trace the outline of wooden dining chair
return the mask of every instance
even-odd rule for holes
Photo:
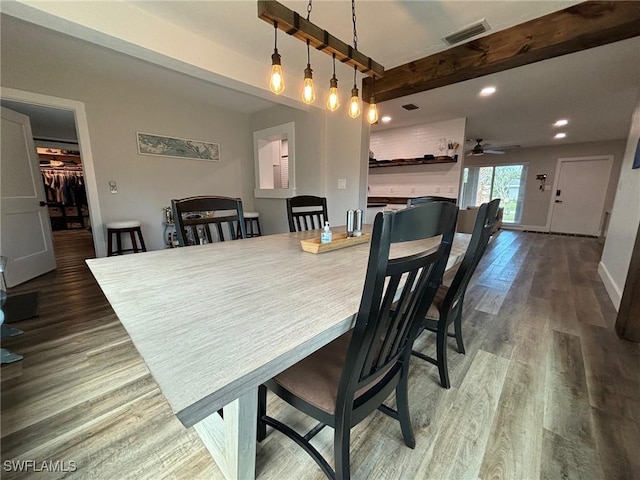
[[[213,196],[199,196],[180,199],[175,199],[171,201],[178,242],[180,246],[188,246],[247,237],[245,221],[243,213],[242,199],[236,198]]]
[[[454,234],[457,211],[455,206],[441,202],[395,212],[381,212],[375,217],[368,263],[360,305],[353,330],[348,332],[267,382],[266,386],[285,401],[321,423],[303,436],[280,421],[266,415],[266,390],[261,386],[259,420],[262,426],[258,433],[258,439],[264,438],[266,424],[291,438],[309,454],[329,478],[348,479],[350,475],[350,429],[378,409],[399,421],[406,446],[414,449],[415,443],[409,413],[407,379],[412,343],[437,289],[433,279],[446,264]],[[335,471],[309,441],[326,425],[334,428]],[[416,247],[415,254],[398,258],[390,258],[390,248],[396,243],[431,238],[442,234],[438,248]],[[382,404],[394,390],[396,398],[397,411]]]
[[[450,383],[447,364],[447,337],[455,337],[458,351],[464,355],[465,351],[462,337],[461,322],[464,299],[467,287],[472,276],[487,247],[493,227],[496,221],[500,199],[496,199],[480,206],[469,245],[462,261],[449,287],[441,284],[423,322],[421,333],[426,330],[436,333],[436,358],[412,350],[413,355],[434,364],[438,367],[441,384],[444,388],[450,388]],[[452,322],[454,326],[454,332],[449,334],[449,329]]]
[[[455,198],[436,196],[420,196],[422,197],[409,198],[407,202],[407,207],[411,207],[416,205],[433,202],[438,201],[443,201],[453,203],[454,205],[457,204],[457,199]]]
[[[290,232],[319,229],[328,221],[327,204],[326,198],[306,195],[288,198],[286,201],[287,209],[287,214]]]

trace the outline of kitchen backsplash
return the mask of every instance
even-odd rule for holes
[[[377,160],[388,160],[402,158],[415,158],[430,154],[436,156],[447,155],[447,143],[451,141],[460,144],[456,153],[458,157],[458,163],[437,164],[414,166],[403,166],[369,169],[368,196],[406,197],[432,195],[458,197],[460,187],[466,118],[460,118],[446,121],[392,129],[371,133],[370,148]],[[443,138],[446,143],[442,149]]]
[[[464,139],[466,118],[459,118],[446,121],[390,129],[381,131],[371,132],[370,149],[377,160],[389,160],[401,158],[413,158],[422,157],[426,154],[431,154],[435,156],[442,156],[447,155],[448,143],[453,142],[460,144],[456,153],[461,156],[464,145]]]

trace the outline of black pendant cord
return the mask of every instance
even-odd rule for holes
[[[309,2],[307,6],[307,22],[308,20],[309,22],[312,9],[312,0],[309,0]],[[310,43],[309,39],[306,40],[307,50],[307,60],[308,67],[310,64]]]
[[[353,47],[356,52],[357,50],[357,38],[356,19],[355,4],[355,0],[352,0],[352,12],[353,34]],[[358,66],[354,65],[354,88],[357,88],[357,67]]]
[[[278,24],[275,20],[274,22],[274,49],[277,50],[277,38]]]

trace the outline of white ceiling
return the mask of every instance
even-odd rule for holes
[[[480,137],[493,145],[518,144],[524,146],[553,144],[551,122],[561,117],[570,119],[564,143],[626,138],[640,87],[640,37],[542,62],[379,104],[380,113],[394,117],[390,124],[374,126],[374,130],[462,117],[467,117],[468,137]],[[488,34],[561,9],[580,2],[572,1],[440,1],[358,0],[356,4],[358,48],[387,69],[447,49],[440,38],[477,20],[486,19],[492,29]],[[273,47],[273,27],[257,18],[257,3],[252,1],[149,1],[129,2],[142,11],[223,46],[264,65],[266,79]],[[352,40],[351,1],[315,0],[310,20],[349,44]],[[301,84],[306,58],[305,44],[279,31],[278,48],[282,56],[288,90],[295,91]],[[229,104],[237,100],[240,111],[251,112],[266,108],[281,99],[268,93],[259,98],[224,90],[219,97]],[[317,87],[323,91],[331,74],[330,56],[312,50],[311,60]],[[337,73],[343,96],[350,89],[353,76],[347,66],[338,64]],[[491,98],[478,98],[480,87],[488,84],[497,86],[498,92]],[[282,0],[289,7],[306,16],[307,2]],[[399,107],[406,103],[415,103],[421,109],[408,112]],[[169,86],[180,88],[180,77],[174,76]],[[205,95],[204,86],[195,93]]]

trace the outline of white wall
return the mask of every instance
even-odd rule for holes
[[[633,161],[640,139],[640,100],[634,112],[632,123],[626,145],[620,178],[613,207],[606,241],[601,262],[599,266],[599,272],[614,305],[618,310],[626,281],[634,245],[640,222],[640,169],[631,169]]]
[[[466,118],[460,118],[451,120],[385,130],[371,133],[370,148],[377,160],[405,159],[422,157],[426,154],[437,156],[447,155],[447,150],[440,150],[440,139],[444,138],[460,145],[457,151],[459,161],[456,163],[376,168],[369,169],[369,196],[401,197],[431,195],[439,195],[457,198],[459,194],[462,158],[464,143]]]
[[[465,157],[464,167],[475,166],[525,163],[529,164],[521,224],[525,228],[543,231],[548,231],[546,227],[553,191],[539,191],[540,182],[536,180],[536,174],[548,174],[546,184],[553,186],[558,158],[583,157],[605,155],[613,155],[614,163],[611,173],[604,210],[611,210],[624,154],[625,140],[594,142],[575,144],[564,144],[556,146],[550,146],[509,150],[504,155],[495,155],[471,156]]]
[[[296,195],[310,195],[325,196],[327,199],[329,219],[332,225],[344,225],[348,209],[365,208],[366,200],[360,197],[365,190],[363,175],[367,167],[367,153],[362,147],[362,136],[367,136],[368,126],[362,118],[354,120],[347,116],[345,108],[332,112],[317,108],[311,108],[307,111],[299,110],[284,106],[278,106],[254,114],[251,119],[252,130],[260,130],[291,122],[295,123],[295,147]],[[286,211],[286,203],[284,199],[267,199],[257,198],[255,202],[255,208],[260,214],[263,233],[270,234],[288,231]],[[338,179],[346,179],[346,189],[337,189]]]
[[[148,249],[164,248],[162,235],[163,207],[168,206],[171,199],[204,194],[242,197],[247,210],[253,210],[254,171],[252,149],[252,134],[249,115],[223,109],[215,105],[215,98],[202,98],[199,102],[187,96],[183,97],[163,85],[181,84],[186,92],[192,88],[204,89],[202,81],[101,48],[3,15],[1,27],[1,86],[80,101],[85,103],[97,182],[100,208],[104,222],[132,218],[141,219],[143,232]],[[220,143],[222,163],[137,155],[136,131],[156,133]],[[110,194],[108,184],[112,180],[118,183],[118,195]],[[136,75],[126,75],[133,63],[137,64]],[[107,73],[114,68],[120,73],[116,78]],[[106,235],[101,227],[93,234]]]

